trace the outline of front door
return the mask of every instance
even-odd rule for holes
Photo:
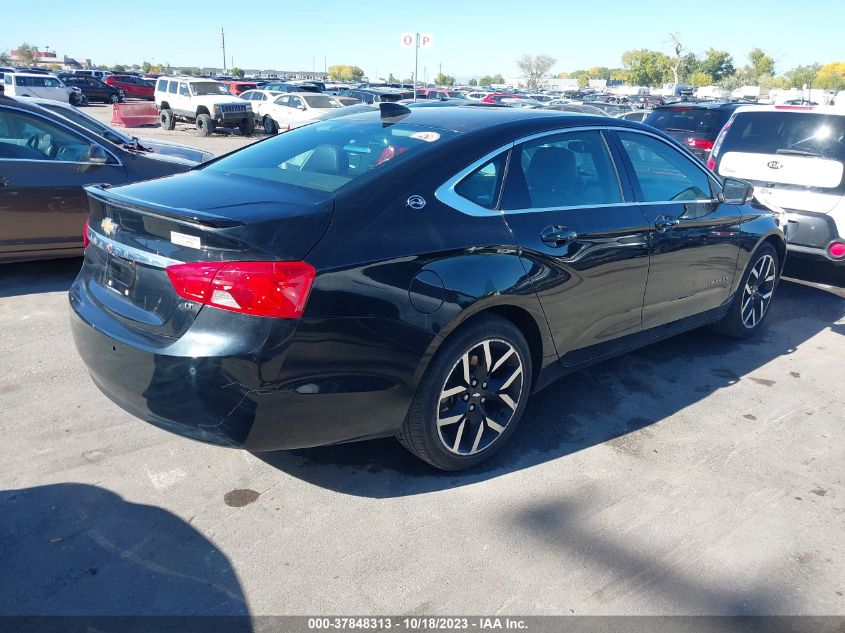
[[[718,188],[699,161],[657,136],[635,131],[615,132],[628,170],[634,192],[649,222],[651,247],[650,270],[643,308],[643,328],[647,329],[718,308],[728,300],[737,265],[741,236],[741,213],[738,207],[719,202]]]
[[[60,254],[81,249],[83,227],[88,214],[88,201],[82,186],[104,182],[119,184],[126,180],[124,167],[115,160],[113,164],[94,164],[86,161],[91,144],[86,138],[40,117],[10,108],[0,108],[0,258],[12,258],[29,254]]]
[[[520,247],[524,264],[542,304],[560,357],[565,365],[573,365],[610,353],[616,339],[640,332],[642,305],[648,273],[648,222],[635,202],[625,179],[617,171],[603,133],[595,129],[555,133],[516,145],[511,155],[502,203],[504,216]]]

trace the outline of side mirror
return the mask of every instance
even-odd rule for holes
[[[89,146],[87,158],[87,162],[94,164],[106,164],[108,161],[108,155],[102,146],[95,144]]]
[[[727,204],[740,205],[745,204],[752,195],[754,190],[752,185],[742,180],[729,177],[724,180],[721,196],[720,197],[721,201]]]

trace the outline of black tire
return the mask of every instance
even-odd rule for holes
[[[201,114],[196,117],[196,128],[198,136],[206,137],[211,136],[214,131],[214,122],[210,115],[206,114]]]
[[[119,94],[115,93],[116,94],[111,94],[109,98],[109,102],[113,104],[118,103],[122,101]]]
[[[70,105],[77,107],[81,104],[81,94],[74,92],[69,93],[69,101]]]
[[[262,124],[264,130],[266,134],[270,135],[274,135],[278,133],[279,129],[275,121],[269,115],[265,115],[263,119]]]
[[[243,120],[239,125],[238,128],[242,136],[248,137],[253,135],[255,128],[255,121],[254,116],[249,116],[248,118]]]
[[[175,127],[175,118],[172,109],[162,109],[160,112],[160,117],[161,127],[163,130],[172,131]]]
[[[712,329],[724,335],[740,339],[749,337],[759,330],[768,315],[771,304],[780,279],[780,265],[778,253],[770,243],[764,242],[753,254],[744,273],[728,312],[723,319],[712,325]]]
[[[530,350],[524,335],[513,323],[497,316],[483,315],[460,327],[444,342],[426,369],[397,438],[404,447],[419,458],[440,469],[454,471],[470,468],[493,456],[505,443],[513,432],[524,412],[531,387],[532,369]],[[486,358],[490,358],[493,371],[489,373]],[[506,394],[513,407],[506,403],[502,394]],[[470,378],[468,385],[465,377],[468,371]]]

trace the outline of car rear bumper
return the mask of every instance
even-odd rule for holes
[[[820,257],[838,264],[845,264],[845,260],[831,257],[828,248],[832,243],[845,241],[845,237],[840,234],[836,222],[828,214],[790,210],[786,210],[788,223],[787,232],[787,247],[790,252],[796,254]]]
[[[166,430],[207,443],[259,451],[310,447],[392,434],[401,425],[413,395],[412,373],[393,372],[396,354],[373,349],[369,338],[369,356],[363,337],[358,345],[352,329],[359,326],[344,319],[301,321],[252,317],[204,307],[186,334],[164,346],[132,333],[89,298],[83,284],[77,279],[69,292],[71,329],[75,346],[97,387],[117,405],[137,417]]]

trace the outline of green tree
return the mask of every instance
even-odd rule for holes
[[[784,73],[784,77],[787,83],[787,87],[801,88],[805,85],[811,86],[815,83],[815,79],[817,74],[821,68],[821,64],[815,63],[814,64],[803,66],[798,66]]]
[[[149,62],[145,61],[141,64],[141,68],[144,73],[148,73],[152,72],[152,66]]]
[[[682,57],[679,73],[682,82],[692,83],[692,77],[700,72],[700,62],[695,53],[689,52]]]
[[[360,68],[356,66],[346,65],[334,65],[328,68],[328,74],[330,79],[334,81],[359,81],[364,75],[364,71]]]
[[[434,84],[440,86],[452,86],[455,82],[455,78],[440,72],[434,79]]]
[[[727,89],[733,89],[745,86],[752,86],[758,84],[758,78],[754,70],[748,66],[743,66],[735,70],[733,74],[724,77],[718,81],[718,85]]]
[[[8,49],[3,49],[5,50],[0,50],[0,64],[5,65],[9,65],[11,62],[11,58]]]
[[[661,52],[644,49],[626,51],[622,57],[623,68],[627,72],[629,83],[642,86],[659,86],[666,82],[672,77],[671,60],[668,56]]]
[[[241,78],[243,78],[245,74],[244,70],[238,67],[234,67],[230,69],[230,75],[234,77]]]
[[[476,87],[478,85],[478,81],[475,79],[473,78],[469,80],[468,85],[472,87]]]
[[[770,77],[774,76],[774,71],[775,63],[773,58],[765,53],[761,48],[754,48],[748,53],[748,58],[751,63],[751,68],[757,77],[767,76]]]
[[[815,79],[815,84],[817,87],[835,91],[845,90],[845,62],[831,62],[821,67],[818,72]]]
[[[539,89],[540,81],[550,70],[557,60],[547,55],[534,55],[524,54],[515,62],[522,72],[529,89]]]
[[[700,71],[696,71],[691,74],[685,78],[686,82],[695,87],[700,87],[709,85],[711,82],[711,77],[706,73]]]
[[[603,79],[607,80],[611,79],[612,72],[610,68],[597,66],[593,66],[586,71],[590,79]]]
[[[706,51],[704,59],[700,61],[698,70],[709,75],[713,83],[717,82],[733,74],[735,70],[732,57],[727,51],[721,51],[711,48]]]
[[[117,65],[112,66],[111,71],[117,73],[122,73],[126,72],[126,68],[125,66],[120,64],[115,64]]]
[[[20,64],[24,66],[32,66],[37,62],[39,55],[37,48],[24,42],[16,49],[17,59]]]

